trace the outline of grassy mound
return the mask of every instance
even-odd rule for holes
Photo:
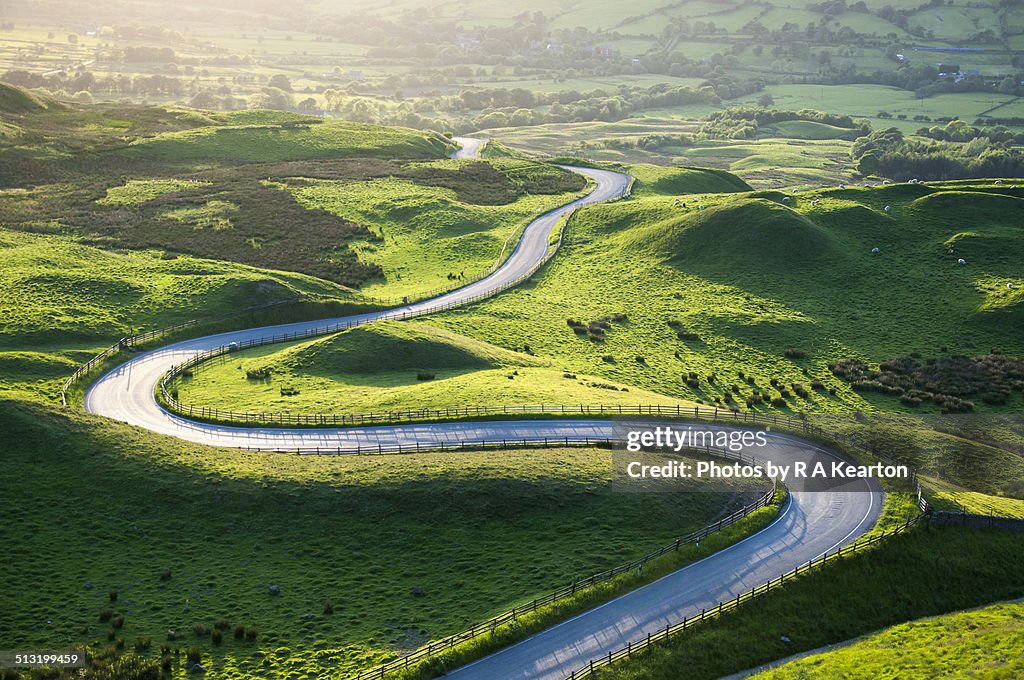
[[[636,178],[633,193],[637,195],[653,194],[668,195],[677,195],[703,193],[725,193],[749,191],[750,187],[741,179],[735,175],[726,171],[706,168],[684,167],[667,167],[648,165],[631,165],[628,172]]]
[[[325,339],[300,342],[282,349],[272,346],[248,350],[205,366],[191,379],[178,386],[179,398],[187,404],[244,412],[361,413],[429,408],[457,408],[471,406],[604,404],[608,405],[679,404],[678,400],[611,380],[570,373],[524,351],[512,351],[420,322],[387,322],[347,331]]]
[[[774,136],[798,139],[816,140],[849,139],[851,134],[858,134],[857,130],[835,126],[814,121],[792,120],[794,121],[781,121],[770,126],[770,130],[774,132]]]
[[[911,204],[914,208],[936,212],[941,212],[951,208],[959,212],[970,211],[978,211],[978,216],[984,219],[994,219],[1005,220],[1010,224],[1019,225],[1021,217],[1024,213],[1024,199],[1003,193],[964,190],[962,191],[935,191],[916,200]]]
[[[280,354],[273,364],[295,370],[311,371],[318,374],[375,373],[381,371],[408,369],[463,369],[490,368],[500,365],[518,366],[537,365],[538,361],[528,355],[511,351],[422,323],[408,322],[386,322],[354,329],[323,339],[296,346]]]
[[[64,108],[60,104],[53,100],[38,96],[20,87],[0,82],[0,114],[25,114],[53,109]]]
[[[634,238],[678,266],[696,265],[702,269],[754,268],[780,270],[801,268],[824,263],[835,256],[833,239],[830,234],[807,217],[783,205],[764,198],[752,198],[711,206],[704,210],[693,210],[667,224],[657,225],[654,229],[638,230]]]
[[[583,449],[486,452],[383,457],[290,457],[195,446],[73,412],[0,400],[0,419],[7,442],[0,456],[6,474],[0,476],[0,537],[7,554],[0,571],[5,586],[0,638],[17,647],[42,648],[94,644],[102,646],[150,640],[140,653],[154,656],[173,630],[172,648],[198,647],[210,672],[220,678],[293,678],[298,663],[310,675],[350,674],[396,652],[449,633],[584,574],[625,562],[713,519],[725,506],[744,502],[727,494],[625,494],[612,491],[610,452]],[[256,640],[234,639],[235,626],[253,629]],[[220,645],[211,635],[221,621],[227,624]],[[57,560],[32,559],[42,551],[61,556]]]

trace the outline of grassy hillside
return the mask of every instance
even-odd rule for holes
[[[0,113],[0,226],[12,230],[76,236],[92,246],[135,250],[159,250],[311,275],[355,288],[372,281],[374,293],[397,298],[451,285],[453,275],[477,276],[491,268],[524,223],[540,212],[569,200],[586,187],[583,178],[558,168],[524,160],[498,159],[488,162],[443,160],[454,146],[441,135],[404,128],[372,126],[281,112],[253,110],[219,113],[160,107],[69,106],[56,109],[28,105],[34,97],[23,89],[7,88],[20,113]]]
[[[493,405],[578,404],[678,404],[679,400],[585,375],[567,373],[549,360],[539,359],[523,351],[511,351],[419,322],[387,322],[285,347],[270,346],[242,352],[204,366],[177,388],[180,400],[187,404],[244,412],[354,413]]]
[[[894,397],[854,391],[828,369],[830,363],[853,356],[876,362],[918,351],[923,359],[948,354],[987,354],[994,346],[1013,356],[1024,353],[1019,336],[1006,333],[1021,313],[1019,264],[1024,255],[1018,227],[1024,204],[1005,184],[975,183],[931,187],[905,185],[877,188],[826,189],[789,195],[778,192],[688,195],[677,208],[671,196],[646,195],[581,211],[570,222],[565,251],[528,285],[470,308],[448,312],[432,323],[505,347],[530,346],[538,356],[552,358],[571,371],[591,373],[674,396],[747,407],[746,397],[768,395],[770,401],[787,388],[786,409],[809,412],[906,408]],[[626,313],[628,318],[597,337],[575,335],[566,318],[590,320]],[[964,192],[963,204],[942,198]],[[807,396],[794,395],[793,383],[802,384]],[[923,405],[916,410],[937,411],[939,407]],[[1018,390],[1010,404],[1021,404]]]
[[[836,650],[789,662],[775,669],[752,676],[760,680],[786,680],[818,675],[848,678],[875,678],[889,676],[924,680],[936,677],[1012,677],[1024,675],[1024,660],[1019,653],[1024,641],[1024,603],[999,605],[901,624],[869,636]]]
[[[121,640],[152,656],[163,643],[179,649],[201,648],[206,666],[219,678],[293,677],[298,668],[311,675],[354,671],[394,652],[452,632],[578,576],[623,562],[701,525],[744,500],[731,494],[625,494],[612,492],[610,452],[584,449],[511,451],[384,457],[292,457],[198,447],[73,412],[0,400],[0,417],[7,442],[0,455],[6,473],[0,479],[0,537],[8,553],[0,577],[6,585],[0,635],[11,646],[69,648],[86,642],[104,646]],[[235,640],[235,626],[254,629],[256,640]],[[220,645],[211,631],[224,621]],[[279,596],[268,594],[270,585],[280,586]]]
[[[990,531],[922,527],[801,577],[716,620],[702,624],[669,642],[598,674],[604,680],[692,680],[721,677],[799,652],[832,644],[923,616],[932,616],[1024,595],[1024,587],[1019,578],[1018,554],[1024,546],[1024,536]],[[898,677],[933,677],[962,669],[970,675],[977,648],[989,633],[979,629],[977,638],[963,630],[970,622],[954,626],[964,634],[947,637],[940,654],[934,646],[927,652],[936,672],[914,675],[916,665],[899,666]],[[865,664],[841,665],[815,664],[810,660],[795,663],[794,674],[777,677],[880,677],[896,662],[898,652],[875,649]],[[1019,635],[1019,617],[1010,613],[1004,631],[1012,635],[994,648],[985,647],[985,667],[996,677],[1011,677],[1019,655],[1011,652]],[[922,658],[914,650],[922,641],[913,625],[898,628],[909,633],[898,637],[897,646],[916,659]],[[839,650],[836,658],[853,661]]]

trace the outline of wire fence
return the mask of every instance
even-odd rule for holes
[[[635,560],[573,582],[455,634],[432,642],[405,656],[355,675],[355,680],[379,680],[428,658],[450,650],[460,644],[486,634],[493,634],[499,626],[516,621],[521,616],[534,612],[543,607],[565,599],[626,573],[642,570],[649,562],[670,553],[678,551],[681,547],[695,543],[743,519],[755,511],[772,503],[777,491],[777,482],[773,481],[772,487],[751,503],[712,524],[684,536]],[[761,461],[721,448],[711,447],[703,450],[717,456],[754,464]]]
[[[745,603],[770,591],[778,588],[799,575],[833,560],[856,552],[874,545],[881,541],[906,531],[925,516],[919,515],[892,529],[826,553],[799,566],[764,584],[738,595],[733,599],[722,601],[716,606],[710,609],[703,609],[699,615],[684,617],[682,621],[653,632],[649,632],[645,637],[590,661],[567,676],[565,680],[578,680],[593,676],[595,672],[618,661],[629,658],[655,644],[665,641],[706,620],[735,609]]]

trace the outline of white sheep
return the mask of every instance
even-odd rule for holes
[[[880,253],[880,248],[876,247],[874,247],[873,249],[872,247],[871,253],[876,255]]]
[[[965,259],[963,258],[959,258],[958,260],[958,264],[961,265],[965,265],[967,264]]]
[[[891,206],[888,205],[884,207],[884,211],[888,214],[891,210]]]

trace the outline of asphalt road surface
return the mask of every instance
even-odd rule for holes
[[[611,422],[599,420],[557,420],[438,423],[341,429],[242,428],[193,422],[162,410],[154,395],[159,379],[173,366],[201,352],[237,342],[351,322],[363,323],[422,315],[442,306],[462,304],[512,283],[531,270],[547,253],[550,234],[562,217],[578,207],[622,196],[630,179],[624,174],[576,167],[597,185],[587,196],[535,219],[525,230],[516,250],[498,270],[484,279],[434,299],[381,312],[237,331],[180,342],[137,356],[103,376],[86,392],[85,408],[92,413],[188,441],[215,446],[268,450],[347,451],[399,444],[425,447],[485,440],[552,440],[568,438],[608,438],[614,434]],[[778,520],[765,530],[668,576],[449,674],[459,680],[504,678],[561,679],[590,660],[616,649],[761,584],[836,547],[849,543],[872,527],[880,514],[882,494],[875,480],[861,480],[839,491],[794,491]],[[758,457],[783,464],[829,454],[811,443],[773,433],[768,446],[755,451]],[[458,139],[462,146],[452,157],[469,158],[479,153],[480,140]]]

